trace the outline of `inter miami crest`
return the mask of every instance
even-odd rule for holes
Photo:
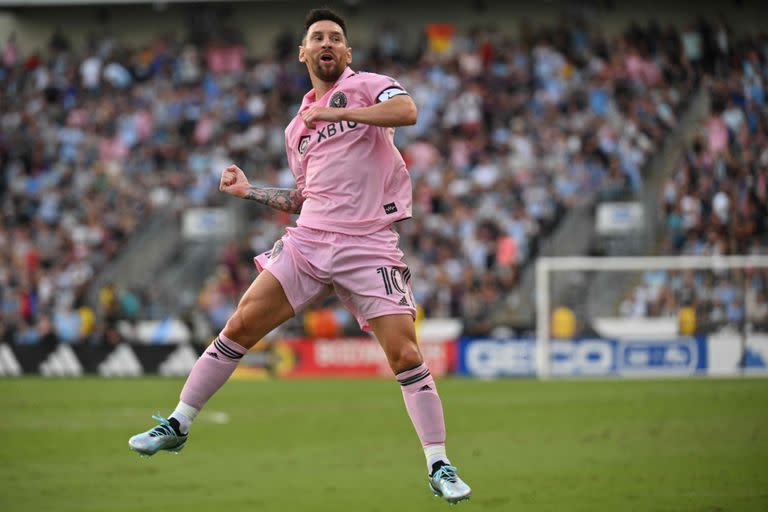
[[[281,239],[277,240],[273,246],[271,253],[269,257],[270,260],[275,260],[279,256],[283,249],[283,240]]]
[[[299,155],[303,155],[310,141],[311,137],[310,135],[304,135],[300,137],[298,148]]]
[[[347,103],[347,97],[343,92],[339,91],[332,95],[331,100],[330,98],[329,106],[333,108],[342,108],[346,107]]]

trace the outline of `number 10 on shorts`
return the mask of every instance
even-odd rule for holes
[[[397,267],[377,267],[377,273],[381,276],[386,294],[390,295],[394,292],[398,292],[403,295],[406,303],[405,305],[410,305],[407,298],[410,294],[408,290],[407,284],[410,279],[410,272],[406,267],[404,271]]]

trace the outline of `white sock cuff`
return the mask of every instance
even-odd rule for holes
[[[431,471],[432,464],[440,460],[450,463],[449,459],[447,458],[445,446],[444,444],[432,444],[424,447],[424,451],[428,468]]]
[[[176,407],[174,411],[179,413],[183,415],[191,421],[195,419],[200,410],[192,406],[181,401],[180,401]]]

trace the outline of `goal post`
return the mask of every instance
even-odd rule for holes
[[[560,272],[639,272],[668,270],[673,271],[687,270],[720,272],[739,271],[750,269],[768,269],[768,256],[760,255],[748,256],[648,256],[626,257],[539,257],[535,264],[535,312],[536,337],[535,362],[537,377],[544,379],[552,377],[551,333],[550,324],[552,312],[552,290],[553,274]]]

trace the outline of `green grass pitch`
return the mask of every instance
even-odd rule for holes
[[[5,512],[236,511],[390,512],[445,510],[450,506],[428,492],[422,451],[406,415],[397,383],[385,380],[231,381],[200,414],[186,448],[178,455],[163,453],[144,459],[127,450],[127,437],[152,425],[150,416],[156,409],[166,415],[175,404],[182,381],[174,379],[103,380],[99,379],[50,380],[28,379],[0,380],[0,510]],[[556,381],[440,379],[439,385],[447,416],[449,454],[473,489],[473,499],[457,507],[479,511],[768,511],[768,380],[746,380]]]

